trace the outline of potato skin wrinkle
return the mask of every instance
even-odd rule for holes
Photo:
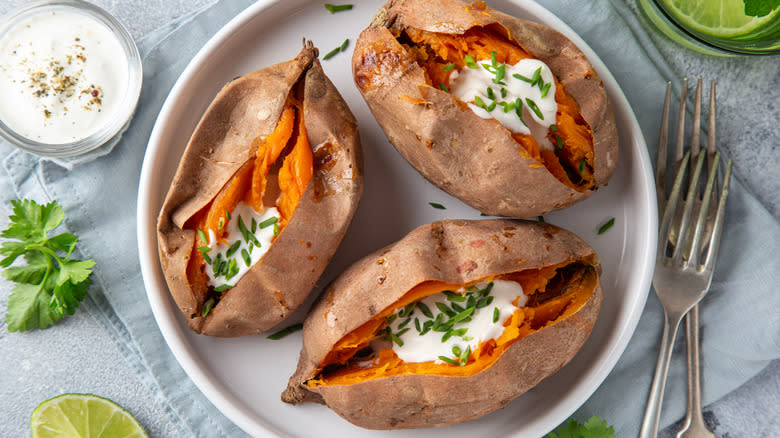
[[[206,335],[232,337],[256,334],[278,325],[303,303],[338,247],[352,219],[362,193],[363,177],[363,159],[355,119],[344,101],[321,68],[316,47],[304,40],[303,49],[294,59],[264,68],[234,79],[223,87],[206,110],[188,142],[158,218],[157,231],[160,261],[171,294],[192,330]],[[210,221],[226,220],[226,213],[241,199],[253,206],[276,204],[280,209],[279,232],[268,250],[233,287],[219,295],[208,286],[201,267],[204,262],[197,248],[203,244],[196,231],[214,205],[218,208]],[[273,143],[274,150],[261,149],[266,141]],[[212,309],[204,302],[218,298]],[[278,125],[277,140],[272,136]],[[256,159],[259,149],[265,155]]]
[[[358,426],[371,429],[425,428],[452,425],[484,415],[502,407],[560,369],[574,357],[589,336],[597,317],[603,297],[598,279],[600,264],[593,250],[573,233],[546,223],[504,219],[485,220],[446,220],[420,226],[399,241],[364,257],[345,270],[328,288],[315,304],[304,322],[303,345],[297,369],[282,396],[283,401],[294,404],[309,401],[325,404],[339,415]],[[434,282],[461,285],[492,277],[520,275],[524,272],[549,272],[549,266],[587,266],[588,275],[595,275],[588,288],[575,291],[576,296],[561,313],[553,309],[529,323],[532,329],[509,345],[494,363],[470,375],[404,374],[387,376],[380,369],[377,375],[347,384],[340,383],[328,384],[322,376],[333,371],[328,361],[339,342],[388,308],[406,304],[401,299],[417,286]],[[529,301],[552,299],[544,296],[536,298],[531,295]]]
[[[430,182],[480,211],[490,215],[529,218],[567,207],[588,197],[609,181],[618,161],[618,135],[613,113],[603,83],[586,57],[569,39],[553,29],[490,9],[482,2],[467,3],[460,0],[389,0],[356,41],[352,59],[353,79],[388,139],[403,157]],[[542,146],[531,136],[513,133],[493,119],[481,119],[463,102],[448,93],[450,70],[442,73],[442,66],[454,63],[456,69],[464,67],[463,56],[481,35],[489,36],[495,47],[483,47],[471,53],[497,51],[500,63],[514,63],[522,57],[536,58],[547,64],[556,77],[557,131],[550,130]],[[562,147],[557,146],[557,137],[562,139]]]

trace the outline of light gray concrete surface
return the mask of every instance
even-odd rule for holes
[[[153,398],[141,383],[136,370],[124,361],[125,354],[93,314],[96,308],[88,298],[76,314],[57,325],[56,330],[36,331],[21,334],[8,332],[4,322],[0,321],[0,437],[20,437],[29,435],[29,415],[39,402],[64,392],[82,392],[93,393],[113,399],[131,411],[146,427],[152,437],[168,437],[177,435],[165,406]],[[734,78],[729,73],[736,63],[774,64],[780,67],[780,58],[737,58],[727,62],[685,51],[658,37],[655,42],[676,72],[687,72],[693,77],[717,78],[721,96],[741,95],[738,99],[723,100],[720,114],[729,121],[721,129],[722,143],[734,159],[737,176],[743,179],[776,218],[780,217],[780,181],[776,176],[780,167],[780,131],[776,130],[780,117],[780,73],[771,81],[769,91],[751,88],[751,77]],[[780,423],[777,418],[780,407],[780,361],[776,361],[751,381],[725,398],[705,408],[707,419],[718,435],[723,438],[780,436]],[[136,39],[178,17],[211,4],[215,0],[94,0],[117,17]],[[12,285],[0,278],[0,315],[4,312]],[[2,0],[0,4],[0,15],[25,2],[18,0]],[[8,209],[4,205],[0,210],[0,230],[7,226]],[[673,437],[677,426],[672,426],[659,436],[665,438]],[[757,125],[754,120],[757,113],[765,115]]]

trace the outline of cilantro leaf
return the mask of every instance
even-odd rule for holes
[[[758,17],[762,17],[767,15],[775,9],[780,6],[780,0],[743,0],[745,7],[745,15]]]
[[[80,261],[70,258],[79,239],[71,233],[62,233],[50,238],[48,234],[59,226],[64,218],[64,211],[56,201],[43,205],[26,199],[11,201],[13,209],[9,225],[0,235],[9,240],[0,244],[0,266],[4,267],[3,275],[9,280],[17,283],[9,297],[6,319],[9,331],[22,331],[34,328],[47,328],[66,315],[72,315],[86,296],[95,262],[91,260]],[[11,266],[22,255],[27,264]]]
[[[582,425],[572,418],[562,425],[554,432],[549,433],[548,438],[615,438],[615,432],[613,427],[606,424],[608,423],[595,415],[591,417]]]

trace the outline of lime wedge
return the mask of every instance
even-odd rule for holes
[[[747,16],[744,11],[745,5],[743,0],[692,1],[688,0],[662,0],[663,5],[667,8],[669,13],[681,21],[681,24],[703,34],[718,38],[732,38],[757,32],[768,26],[772,25],[774,21],[780,17],[780,7],[776,8],[767,15],[762,17]]]
[[[90,394],[64,394],[42,402],[33,412],[31,418],[31,438],[149,438],[141,425],[131,414],[111,400]]]

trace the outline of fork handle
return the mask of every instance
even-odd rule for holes
[[[664,322],[661,346],[650,392],[639,436],[639,438],[657,438],[658,426],[660,418],[660,409],[663,398],[671,356],[678,328],[683,315],[681,314],[670,314],[664,311]]]

